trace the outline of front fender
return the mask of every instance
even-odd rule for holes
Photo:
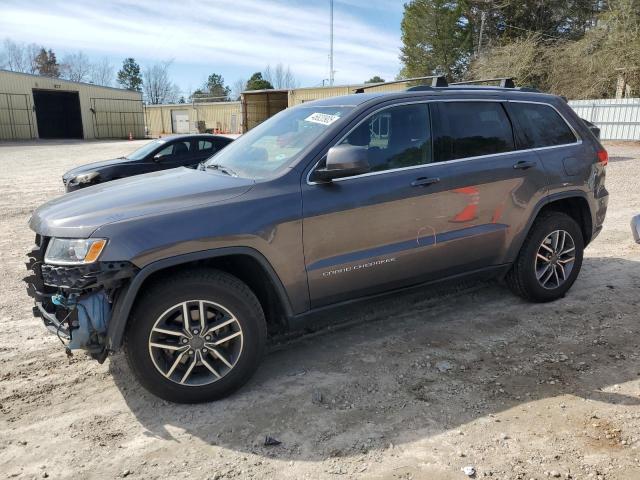
[[[233,255],[247,255],[258,261],[270,278],[283,308],[287,319],[293,316],[291,302],[282,282],[271,265],[263,255],[253,248],[245,247],[225,247],[212,250],[207,250],[185,254],[155,261],[147,265],[138,272],[126,286],[122,288],[114,302],[112,313],[108,326],[106,338],[106,350],[113,352],[117,351],[122,345],[123,337],[130,314],[136,299],[141,288],[150,275],[165,269],[193,262]]]

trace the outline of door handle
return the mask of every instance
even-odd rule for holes
[[[534,161],[520,161],[513,165],[514,170],[515,169],[523,169],[523,170],[531,168],[536,166],[536,162]]]
[[[428,186],[439,182],[441,178],[433,177],[430,178],[426,177],[421,177],[414,180],[411,184],[411,186],[416,187],[424,186]]]

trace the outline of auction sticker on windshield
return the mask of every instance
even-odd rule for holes
[[[325,125],[330,125],[339,119],[341,117],[338,115],[333,115],[321,113],[314,113],[306,118],[305,121]]]

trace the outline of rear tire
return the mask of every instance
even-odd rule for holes
[[[548,302],[563,297],[575,281],[581,268],[583,258],[584,242],[582,232],[576,221],[565,213],[551,211],[542,213],[535,221],[521,249],[517,258],[505,279],[508,286],[516,295],[533,302]]]
[[[150,285],[136,304],[125,334],[125,352],[130,367],[141,384],[149,391],[160,398],[177,403],[197,403],[211,401],[227,396],[247,382],[259,365],[266,340],[266,323],[260,303],[248,286],[235,277],[222,271],[201,269],[178,273]]]

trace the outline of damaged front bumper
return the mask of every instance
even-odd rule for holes
[[[43,263],[48,239],[37,235],[36,244],[28,254],[26,265],[29,275],[24,279],[27,284],[27,292],[34,300],[33,315],[42,319],[45,327],[61,339],[67,350],[82,349],[86,350],[96,359],[103,361],[107,354],[105,338],[111,314],[111,307],[120,290],[139,270],[129,262],[99,262],[83,265],[74,265],[62,266]]]

